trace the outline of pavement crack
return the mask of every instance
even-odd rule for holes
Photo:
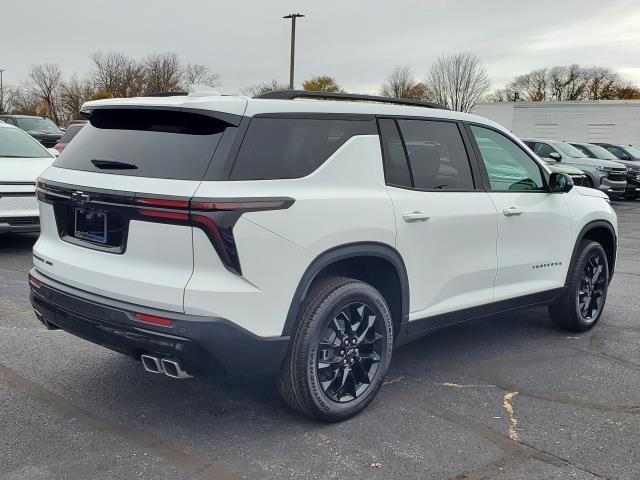
[[[509,415],[510,421],[510,426],[508,431],[508,435],[510,439],[514,441],[518,441],[518,436],[517,429],[518,421],[515,415],[514,409],[512,403],[513,398],[518,395],[518,391],[513,391],[505,394],[503,398],[503,407]]]

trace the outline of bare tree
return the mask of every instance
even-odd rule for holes
[[[380,88],[380,95],[382,96],[398,98],[408,98],[416,84],[411,68],[407,65],[396,66],[392,72],[387,78]]]
[[[486,72],[482,66],[478,57],[470,53],[462,53],[454,55],[439,57],[429,70],[425,82],[432,94],[434,101],[451,109],[466,112],[470,112],[478,102],[488,93],[490,86]]]
[[[247,96],[252,97],[264,93],[272,91],[284,90],[288,90],[288,85],[281,83],[274,79],[269,81],[248,86],[241,90],[241,94]]]
[[[586,97],[591,100],[609,99],[616,98],[620,87],[622,86],[624,82],[618,73],[609,68],[603,67],[594,67],[586,69],[585,75],[587,79],[586,92]]]
[[[633,90],[638,88],[623,80],[618,73],[607,67],[583,67],[576,64],[566,66],[557,66],[540,69],[518,76],[504,88],[493,92],[492,97],[494,101],[516,101],[520,100],[533,101],[546,101],[550,100],[563,101],[617,99],[633,98]]]
[[[96,91],[107,93],[114,97],[128,97],[140,95],[142,93],[144,85],[144,70],[142,65],[134,59],[128,57],[124,54],[120,52],[115,52],[103,53],[99,52],[92,55],[93,67],[90,76]]]
[[[55,123],[60,124],[61,120],[61,115],[59,110],[60,90],[62,79],[62,72],[59,66],[55,64],[43,64],[41,65],[33,65],[29,73],[26,87],[27,91],[36,98],[40,100],[41,107],[45,110],[44,114],[51,117]]]
[[[60,108],[62,117],[65,123],[74,119],[80,118],[80,110],[83,103],[97,95],[89,80],[85,78],[81,80],[75,73],[69,80],[61,83]]]
[[[190,85],[205,85],[211,87],[219,87],[221,84],[218,74],[212,72],[206,65],[200,64],[194,64],[188,63],[184,68],[182,75],[183,84],[182,88],[186,91]]]
[[[18,87],[9,87],[5,89],[5,105],[6,111],[14,114],[31,115],[38,115],[41,111],[41,100],[24,88]]]
[[[180,90],[181,78],[182,74],[177,53],[172,52],[160,54],[153,54],[148,56],[143,59],[144,93],[149,94],[161,92],[174,92]]]

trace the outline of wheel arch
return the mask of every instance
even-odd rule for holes
[[[409,286],[407,272],[403,259],[396,249],[386,244],[374,242],[357,242],[334,247],[322,253],[310,264],[301,278],[290,305],[283,329],[282,335],[287,336],[291,335],[298,320],[301,305],[314,281],[327,275],[343,275],[367,282],[379,290],[387,302],[391,311],[394,324],[394,333],[398,333],[402,324],[408,322],[409,310]],[[396,278],[389,278],[389,273],[395,274]],[[375,273],[383,273],[377,277]]]
[[[609,282],[612,279],[615,267],[617,244],[617,238],[615,230],[612,224],[605,220],[596,220],[588,223],[581,229],[576,239],[571,259],[570,267],[567,273],[567,278],[565,281],[565,285],[573,267],[575,261],[580,252],[578,251],[580,243],[585,239],[594,240],[601,244],[606,253],[609,270]]]

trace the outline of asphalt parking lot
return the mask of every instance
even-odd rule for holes
[[[616,202],[620,225],[618,264],[603,318],[594,331],[579,335],[557,331],[544,308],[504,314],[438,332],[396,351],[385,385],[375,401],[362,415],[341,424],[319,424],[293,413],[281,401],[271,379],[232,379],[215,375],[180,381],[146,373],[137,362],[59,331],[48,331],[37,322],[28,303],[26,274],[31,265],[32,236],[2,237],[0,243],[0,479],[278,479],[282,478],[551,479],[640,479],[640,203]]]

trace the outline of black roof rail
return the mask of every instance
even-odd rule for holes
[[[351,101],[361,101],[383,103],[441,109],[447,110],[447,108],[439,104],[417,100],[380,96],[330,92],[296,90],[281,90],[266,92],[255,96],[252,98],[267,99],[278,99],[291,100],[303,98]]]
[[[168,91],[166,92],[156,92],[143,95],[145,97],[161,97],[180,96],[187,96],[189,92],[177,91]]]

